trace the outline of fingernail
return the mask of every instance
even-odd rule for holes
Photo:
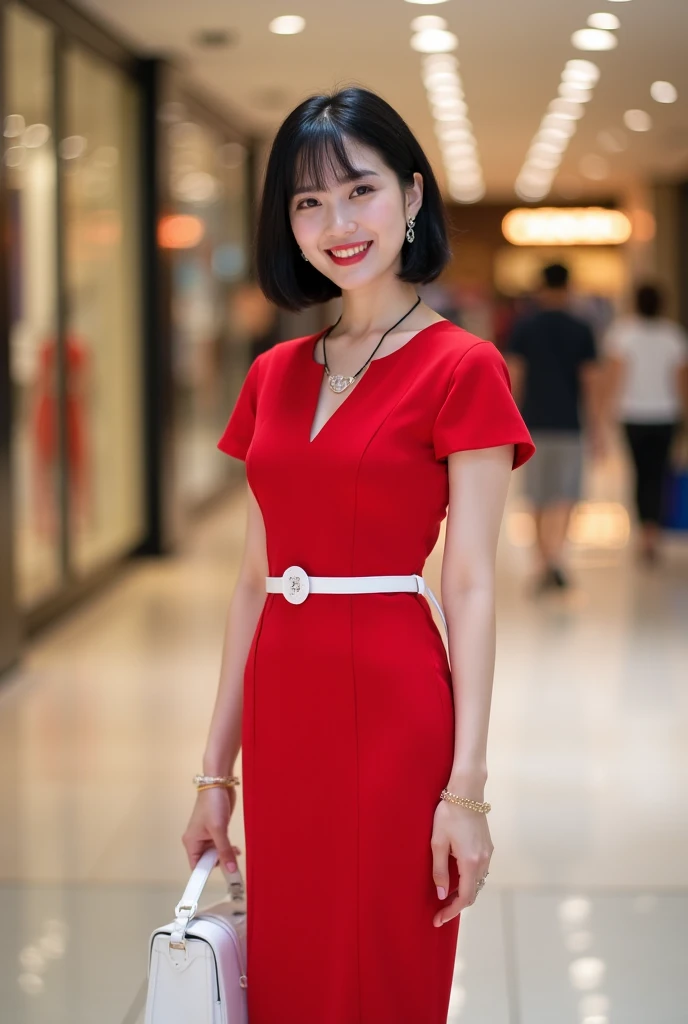
[[[441,927],[443,922],[440,920],[435,922],[435,927]]]
[[[232,862],[226,862],[226,866],[227,870],[231,873],[235,872],[237,869],[237,864]]]
[[[444,887],[438,886],[437,888],[437,892],[438,898],[443,901],[446,897],[446,891]]]

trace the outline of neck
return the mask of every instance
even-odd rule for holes
[[[569,303],[569,292],[565,289],[549,289],[541,292],[540,297],[540,301],[543,308],[550,309],[562,309],[567,307]]]
[[[340,322],[334,333],[338,335],[346,335],[353,340],[366,338],[372,333],[388,330],[393,324],[408,312],[417,300],[418,296],[415,285],[400,281],[395,274],[392,281],[378,279],[363,287],[342,292],[342,314]],[[412,316],[399,327],[411,329]]]

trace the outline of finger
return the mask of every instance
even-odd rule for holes
[[[461,911],[460,898],[456,895],[451,902],[446,905],[437,913],[433,919],[433,923],[437,928],[458,916]]]
[[[480,864],[479,860],[472,858],[459,863],[459,881],[458,898],[461,911],[469,906],[474,902],[477,892],[477,886],[479,877],[481,877]]]
[[[209,827],[211,837],[219,855],[219,859],[231,874],[237,870],[236,858],[232,845],[230,844],[226,830],[219,828]]]
[[[431,846],[433,861],[433,879],[437,889],[437,897],[442,900],[446,898],[449,886],[449,870],[448,866],[449,848],[449,843],[444,840],[432,838],[431,842]]]
[[[192,871],[209,845],[208,841],[197,839],[193,839],[189,840],[183,839],[183,843],[185,847],[190,868]]]

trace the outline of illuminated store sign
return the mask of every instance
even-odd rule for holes
[[[628,217],[623,212],[598,207],[580,208],[521,208],[513,210],[503,219],[502,228],[505,238],[514,245],[526,246],[551,245],[617,245],[626,242],[631,236],[632,226]]]

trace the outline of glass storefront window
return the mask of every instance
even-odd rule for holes
[[[57,402],[56,235],[56,165],[53,114],[54,35],[51,27],[39,17],[17,5],[8,5],[5,14],[5,57],[6,109],[3,144],[8,203],[10,283],[10,355],[13,392],[12,463],[15,536],[15,575],[19,604],[26,609],[56,590],[61,582],[60,462]]]
[[[242,143],[227,140],[218,130],[191,114],[183,103],[175,101],[162,110],[169,153],[171,212],[160,224],[160,244],[171,251],[173,286],[172,314],[175,394],[175,480],[181,508],[188,511],[218,491],[226,477],[228,461],[218,457],[216,444],[252,357],[256,333],[269,328],[274,316],[261,294],[247,283],[247,153]]]
[[[67,312],[66,355],[70,383],[66,413],[69,442],[70,532],[72,559],[76,572],[83,574],[136,544],[144,530],[142,459],[141,336],[137,228],[137,99],[133,85],[123,73],[77,46],[71,46],[65,56],[65,133],[59,147],[64,186],[65,275]]]

